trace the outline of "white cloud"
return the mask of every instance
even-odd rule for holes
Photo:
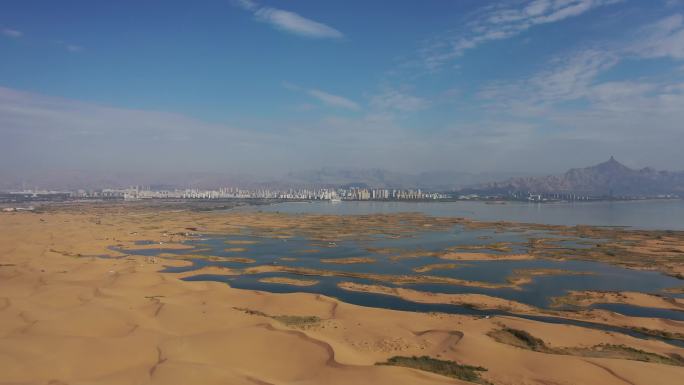
[[[290,90],[303,92],[329,106],[353,110],[360,110],[361,106],[356,102],[345,97],[320,90],[312,88],[310,89],[304,88],[289,82],[283,82],[283,87]]]
[[[611,82],[605,82],[597,84],[591,87],[588,93],[587,97],[591,100],[595,101],[595,105],[600,104],[607,105],[624,104],[624,102],[634,102],[638,99],[642,99],[652,92],[657,91],[660,87],[654,83],[634,81],[613,81]]]
[[[84,50],[84,47],[74,44],[67,43],[60,40],[55,42],[57,44],[65,49],[70,52],[80,52]],[[0,30],[0,34],[12,38],[20,38],[24,36],[23,32],[15,29],[5,28]]]
[[[82,46],[70,43],[61,40],[57,40],[59,41],[56,41],[56,44],[61,47],[67,51],[72,53],[76,53],[84,51],[86,49]]]
[[[675,15],[642,29],[635,29],[634,34],[615,41],[599,41],[592,39],[591,44],[557,56],[527,77],[488,83],[482,88],[474,100],[462,97],[467,117],[455,116],[448,128],[433,126],[424,136],[412,133],[404,138],[417,137],[420,143],[432,148],[428,151],[417,147],[412,150],[416,157],[450,162],[477,159],[480,166],[493,159],[492,167],[527,167],[531,170],[539,170],[540,164],[564,168],[571,162],[577,165],[588,164],[587,158],[599,160],[613,153],[620,155],[629,154],[636,163],[658,165],[666,169],[683,160],[678,144],[684,140],[681,124],[684,119],[684,88],[676,71],[669,78],[665,72],[653,76],[618,78],[623,72],[618,70],[609,82],[604,80],[606,74],[627,59],[641,60],[658,57],[681,58],[680,32],[684,27],[684,17]],[[616,1],[563,1],[540,0],[516,2],[522,7],[487,7],[462,31],[437,40],[424,52],[425,64],[438,67],[469,49],[493,40],[513,36],[535,25],[554,22],[583,14],[597,7],[611,4]],[[365,120],[389,126],[397,123],[393,114],[379,111],[415,111],[430,105],[425,101],[413,103],[400,92],[391,89],[371,97],[369,110],[375,115],[367,115]],[[491,158],[483,160],[481,153],[491,154]]]
[[[233,4],[234,4],[239,7],[246,10],[253,11],[257,9],[259,7],[257,3],[251,0],[233,0]]]
[[[355,102],[351,100],[341,96],[328,93],[320,90],[315,89],[311,89],[306,91],[310,95],[330,106],[337,107],[354,110],[359,110],[360,106]]]
[[[640,157],[643,162],[651,155],[667,167],[672,167],[664,160],[669,156],[671,160],[678,156],[675,144],[684,139],[681,123],[684,119],[684,84],[657,78],[644,78],[614,81],[600,81],[602,73],[613,67],[627,54],[623,50],[591,49],[556,58],[547,64],[547,68],[525,79],[517,81],[490,84],[478,94],[485,103],[483,113],[490,117],[511,123],[516,121],[535,122],[545,128],[525,145],[530,149],[545,146],[550,149],[555,147],[562,152],[573,146],[585,146],[584,150],[596,154],[597,150],[610,148],[609,152],[628,153]],[[553,151],[543,151],[547,156],[551,156]]]
[[[70,52],[79,52],[83,51],[83,47],[78,45],[70,44],[68,44],[64,47]]]
[[[678,63],[672,63],[672,73],[653,73],[649,76],[616,78],[621,72],[611,73],[610,81],[603,80],[610,70],[625,60],[642,60],[665,57],[677,60],[684,60],[684,39],[681,34],[684,29],[684,17],[675,14],[657,22],[635,30],[634,34],[618,41],[606,42],[592,41],[593,46],[564,53],[554,58],[530,76],[514,80],[492,82],[481,88],[477,95],[483,103],[478,106],[483,119],[498,119],[507,127],[516,122],[537,123],[541,129],[533,135],[527,135],[519,147],[528,159],[555,159],[557,154],[566,154],[567,158],[596,156],[602,151],[609,153],[628,154],[638,163],[657,163],[667,168],[672,167],[672,159],[682,159],[675,145],[684,139],[681,123],[684,119],[684,86],[677,72]],[[485,133],[499,132],[499,127],[482,127]],[[537,4],[542,9],[544,4]]]
[[[341,32],[334,28],[325,24],[306,18],[298,14],[293,12],[272,7],[262,6],[251,0],[235,0],[234,4],[243,9],[252,12],[256,20],[267,23],[280,30],[301,36],[312,38],[325,39],[323,38],[338,39],[345,37]]]
[[[592,86],[597,76],[604,71],[616,65],[619,61],[619,56],[608,50],[588,49],[559,57],[551,61],[545,69],[525,79],[506,82],[491,83],[483,87],[478,94],[479,98],[491,103],[491,107],[498,109],[503,109],[523,115],[538,115],[546,112],[547,107],[557,103],[586,98],[593,92]]]
[[[23,36],[23,32],[13,29],[5,28],[1,30],[1,32],[2,34],[8,37],[15,38],[19,38]]]
[[[378,110],[383,111],[410,112],[421,110],[429,106],[429,102],[424,99],[396,89],[388,89],[371,97],[371,106]]]
[[[314,38],[342,38],[343,34],[339,31],[329,26],[303,17],[293,12],[267,7],[259,8],[255,13],[255,17],[259,20],[271,24],[277,28],[297,35]]]
[[[593,48],[578,50],[558,56],[549,62],[544,69],[524,79],[486,84],[479,92],[478,96],[489,103],[492,108],[504,108],[523,115],[545,115],[553,105],[570,101],[582,100],[589,103],[589,109],[606,109],[615,110],[637,108],[635,109],[652,108],[659,95],[665,93],[665,84],[644,79],[603,82],[598,82],[599,76],[627,58],[643,59],[665,57],[676,59],[684,59],[684,16],[676,14],[639,29],[631,41],[599,45]]]
[[[629,42],[622,42],[600,45],[592,48],[575,51],[557,57],[550,61],[546,68],[525,79],[506,82],[491,83],[482,88],[478,95],[483,99],[495,102],[494,106],[516,106],[517,111],[531,113],[543,113],[546,107],[557,103],[582,99],[591,102],[596,107],[616,109],[618,104],[652,91],[658,93],[657,89],[663,90],[664,84],[655,85],[646,80],[635,80],[598,83],[597,80],[601,74],[628,58],[644,59],[666,57],[680,60],[684,58],[684,16],[675,14],[639,29]],[[644,106],[651,104],[642,99]],[[630,103],[628,108],[639,107]]]
[[[600,73],[616,65],[619,60],[617,56],[608,51],[590,49],[565,58],[557,59],[552,68],[542,72],[529,80],[529,85],[536,89],[537,97],[541,100],[550,101],[571,100],[586,96],[588,87]]]
[[[466,22],[463,27],[440,38],[433,40],[429,46],[422,51],[422,63],[429,69],[434,70],[457,57],[461,56],[466,51],[491,41],[509,38],[517,35],[537,25],[552,23],[578,16],[596,8],[620,2],[623,0],[522,0],[511,6],[511,2],[503,2],[486,7],[471,15],[471,20]]]
[[[640,34],[643,37],[630,47],[629,46],[628,51],[639,56],[647,58],[668,57],[676,59],[684,59],[684,16],[681,14],[674,14],[655,23],[647,26],[641,29]]]

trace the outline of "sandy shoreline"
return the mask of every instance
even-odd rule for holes
[[[588,307],[592,305],[605,303],[610,304],[622,304],[671,310],[684,311],[684,299],[680,298],[668,298],[661,296],[636,292],[609,292],[587,291],[571,291],[566,296],[553,298],[553,305],[556,307],[568,306],[581,307]]]
[[[272,283],[288,285],[299,286],[304,287],[308,286],[312,286],[317,284],[320,282],[317,280],[310,280],[296,279],[285,277],[265,277],[259,279],[259,282]]]
[[[388,295],[398,297],[412,302],[438,304],[451,304],[471,307],[484,310],[493,309],[501,310],[518,313],[536,313],[537,309],[531,306],[525,304],[496,297],[480,294],[452,294],[425,292],[400,287],[398,288],[376,285],[368,285],[349,282],[342,282],[337,285],[344,290]]]
[[[504,326],[527,331],[553,347],[569,348],[605,344],[622,345],[659,355],[684,354],[684,350],[658,341],[566,325],[550,324],[511,317],[478,318],[466,316],[404,312],[350,305],[328,297],[312,294],[275,294],[230,288],[227,284],[212,282],[184,282],[175,274],[160,273],[162,262],[147,258],[130,256],[110,250],[109,246],[159,238],[164,234],[184,233],[188,227],[204,228],[217,233],[228,233],[253,222],[279,237],[289,236],[287,219],[253,218],[246,214],[232,215],[209,213],[144,211],[115,206],[70,208],[41,213],[14,213],[0,215],[0,383],[42,384],[46,383],[91,384],[324,384],[448,384],[467,383],[424,371],[400,367],[374,365],[396,356],[428,356],[486,368],[481,377],[494,384],[675,384],[684,377],[684,367],[626,359],[586,357],[530,351],[497,341],[487,334]],[[667,327],[667,323],[634,320],[649,327]],[[395,231],[402,232],[400,222],[413,218],[398,216]],[[164,260],[163,264],[183,266],[186,261]],[[87,257],[105,254],[121,258],[113,259]],[[317,234],[323,240],[330,236]]]

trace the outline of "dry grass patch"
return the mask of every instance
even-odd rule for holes
[[[234,245],[250,245],[259,243],[258,241],[248,240],[228,240],[224,242],[225,244]]]
[[[422,273],[429,272],[433,270],[441,270],[454,269],[460,267],[460,265],[452,263],[446,263],[442,264],[431,264],[418,267],[417,267],[412,270],[418,273]]]
[[[288,285],[299,286],[312,286],[317,284],[320,282],[317,280],[310,280],[298,279],[283,277],[265,277],[258,280],[259,282],[268,283],[284,284]]]
[[[365,257],[351,257],[347,258],[336,258],[320,259],[320,263],[337,264],[356,264],[373,263],[377,261],[373,258]]]
[[[395,356],[388,359],[386,362],[378,363],[375,365],[401,366],[430,372],[453,378],[480,384],[491,384],[480,377],[481,373],[488,370],[486,368],[460,364],[454,361],[450,361],[437,359],[427,356],[414,356],[410,357],[402,356]]]
[[[223,257],[222,260],[228,262],[232,262],[248,264],[255,263],[256,261],[255,259],[243,257]]]
[[[225,247],[224,252],[244,252],[248,250],[246,248],[238,247],[233,247],[231,248],[226,248]]]
[[[247,314],[252,315],[265,317],[273,319],[287,326],[292,327],[304,329],[314,326],[318,325],[322,320],[320,317],[314,316],[280,315],[270,315],[266,313],[256,310],[245,308],[234,307],[235,310],[241,311]]]

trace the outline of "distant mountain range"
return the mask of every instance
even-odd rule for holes
[[[518,173],[476,173],[441,171],[424,172],[416,174],[394,172],[382,169],[328,168],[292,172],[280,177],[259,177],[255,175],[208,172],[189,172],[139,173],[135,172],[97,173],[74,170],[55,172],[34,172],[11,177],[0,175],[0,191],[31,188],[65,190],[113,188],[121,188],[137,185],[154,189],[234,187],[249,188],[293,188],[348,187],[353,186],[378,188],[415,189],[419,188],[432,191],[448,191],[479,184],[530,174]]]
[[[494,193],[499,194],[511,192],[550,193],[570,193],[594,196],[634,197],[673,194],[684,196],[684,172],[658,171],[652,168],[634,169],[624,166],[612,157],[608,161],[589,167],[572,169],[561,175],[537,176],[521,173],[476,173],[445,171],[433,171],[414,174],[375,169],[324,168],[290,173],[282,177],[262,178],[250,175],[222,173],[178,173],[168,172],[163,174],[127,173],[108,173],[96,174],[84,172],[68,171],[57,173],[38,173],[11,178],[0,176],[0,191],[25,188],[80,189],[119,188],[134,185],[148,186],[154,189],[237,187],[248,188],[278,188],[363,187],[397,189],[421,189],[431,191],[459,191],[463,193]]]
[[[518,173],[477,173],[442,171],[423,172],[416,174],[402,173],[379,169],[354,169],[332,168],[323,168],[321,169],[289,173],[280,183],[295,185],[360,187],[408,189],[420,188],[433,191],[447,191],[459,189],[464,187],[530,174]]]
[[[540,193],[572,193],[595,196],[653,196],[667,194],[684,194],[684,171],[677,172],[659,171],[649,167],[636,170],[625,166],[612,157],[608,161],[589,167],[571,169],[563,174],[539,177],[525,177],[511,178],[502,182],[486,183],[479,185],[471,190],[506,192],[504,191],[518,191]]]

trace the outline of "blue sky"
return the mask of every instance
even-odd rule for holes
[[[6,0],[0,4],[0,170],[5,176],[17,172],[79,170],[102,172],[220,171],[274,175],[288,171],[322,167],[384,168],[410,172],[430,170],[554,172],[598,162],[612,155],[632,166],[684,169],[684,48],[684,0],[589,0],[277,1],[68,1]]]

